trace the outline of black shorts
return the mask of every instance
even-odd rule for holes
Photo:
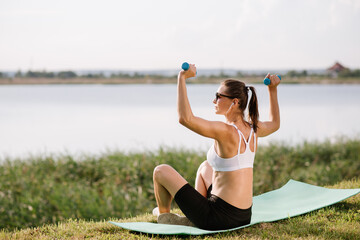
[[[199,228],[209,230],[221,230],[234,228],[249,224],[251,220],[251,207],[247,209],[240,209],[228,203],[215,195],[211,194],[212,184],[207,191],[207,198],[201,195],[200,193],[187,183],[175,195],[175,200],[178,205],[187,218]]]

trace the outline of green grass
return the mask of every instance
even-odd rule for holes
[[[0,231],[0,239],[150,239],[176,239],[180,238],[203,239],[359,239],[360,233],[360,194],[346,200],[331,206],[300,216],[271,223],[263,223],[235,231],[211,235],[186,237],[174,236],[162,236],[132,233],[108,223],[108,220],[120,222],[133,222],[137,221],[156,222],[155,217],[148,213],[143,214],[136,217],[124,219],[114,218],[98,221],[75,220],[71,219],[60,222],[57,224],[51,224],[38,227],[12,231],[6,230]],[[360,177],[355,179],[341,182],[332,186],[326,186],[330,188],[360,188]],[[179,209],[174,209],[174,212],[180,213]]]
[[[206,153],[177,149],[162,149],[152,152],[125,153],[113,151],[97,156],[84,155],[76,157],[69,155],[56,155],[36,156],[23,159],[3,159],[0,165],[0,229],[12,230],[59,223],[66,224],[67,219],[79,219],[85,223],[90,220],[101,221],[105,219],[114,218],[124,219],[151,211],[155,204],[153,191],[152,174],[154,167],[162,163],[169,164],[179,171],[190,183],[194,183],[197,169],[201,162],[206,159]],[[260,147],[256,156],[254,170],[254,196],[280,187],[291,178],[308,183],[322,186],[329,185],[360,176],[360,139],[339,138],[338,142],[308,142],[295,146],[278,143]]]

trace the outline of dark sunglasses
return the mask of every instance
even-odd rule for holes
[[[216,93],[215,95],[216,101],[220,98],[222,97],[226,97],[232,99],[236,98],[234,97],[229,96],[222,94],[221,94],[217,92]]]

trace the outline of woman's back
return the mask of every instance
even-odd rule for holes
[[[237,126],[233,123],[232,127],[235,134],[233,134],[233,138],[224,143],[219,143],[215,142],[214,146],[211,147],[208,153],[208,161],[214,170],[212,181],[212,191],[211,193],[219,197],[238,208],[244,209],[249,208],[252,204],[252,192],[253,170],[253,164],[255,155],[257,138],[252,128],[249,124],[238,124],[241,130],[242,128],[244,132],[243,134]],[[232,149],[228,150],[232,153],[224,153],[224,149],[230,149],[220,145],[230,145]],[[221,156],[234,156],[230,158],[221,157]],[[218,150],[223,148],[223,152]],[[236,155],[233,154],[236,149]],[[235,149],[233,141],[235,144]]]

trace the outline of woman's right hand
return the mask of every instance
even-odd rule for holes
[[[189,67],[189,69],[185,71],[186,70],[181,70],[179,73],[179,77],[184,77],[185,79],[193,77],[197,76],[196,75],[196,69],[195,64],[190,64]]]
[[[276,75],[270,75],[270,73],[268,73],[265,78],[269,78],[270,80],[270,84],[267,86],[271,88],[272,87],[277,87],[280,83],[280,78]]]

